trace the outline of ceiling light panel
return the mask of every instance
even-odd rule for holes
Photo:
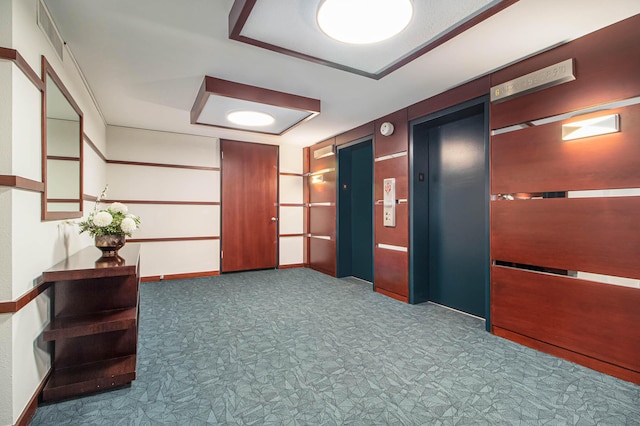
[[[191,123],[276,135],[280,135],[301,123],[314,117],[320,113],[320,100],[300,96],[296,95],[206,76],[204,79],[191,111]]]
[[[294,124],[307,118],[311,114],[306,111],[301,111],[232,98],[216,95],[210,95],[197,121],[197,124],[205,124],[213,126],[255,131],[263,133],[279,134],[283,132]],[[251,111],[266,114],[274,118],[274,120],[271,124],[261,125],[237,124],[232,122],[227,118],[230,113],[240,111]]]
[[[286,50],[300,53],[307,56],[357,71],[362,75],[379,73],[404,57],[438,39],[483,12],[499,4],[501,0],[458,0],[454,2],[447,0],[413,0],[413,17],[409,25],[402,32],[387,40],[372,44],[347,44],[330,38],[319,28],[316,15],[322,0],[256,0],[247,19],[242,26],[237,39],[251,44],[257,40],[261,46],[274,50]],[[236,0],[236,3],[246,3],[246,0]]]

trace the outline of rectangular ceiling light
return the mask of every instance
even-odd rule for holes
[[[606,134],[618,132],[620,131],[618,113],[584,120],[564,124],[562,126],[562,140],[571,140]]]

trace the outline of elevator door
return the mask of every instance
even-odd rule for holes
[[[485,186],[485,150],[484,115],[479,113],[431,128],[429,134],[429,298],[437,303],[485,318],[485,278],[488,268],[486,252],[487,240]]]
[[[339,149],[339,189],[338,260],[338,276],[353,276],[373,283],[373,152],[371,140],[350,147]]]

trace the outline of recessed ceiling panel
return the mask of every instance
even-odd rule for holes
[[[280,134],[297,123],[303,121],[312,114],[310,112],[291,109],[238,99],[215,95],[210,95],[196,123],[210,125],[218,127],[231,128],[271,134]],[[272,124],[264,126],[252,126],[248,125],[242,126],[233,123],[226,118],[228,114],[237,111],[253,111],[265,113],[271,115],[275,119]]]
[[[299,124],[314,117],[320,113],[320,100],[296,95],[211,77],[206,75],[191,111],[191,123],[267,134],[280,135]],[[274,120],[271,124],[264,125],[239,124],[232,122],[228,117],[230,113],[242,111],[270,115]]]
[[[509,5],[516,1],[484,0],[413,0],[414,14],[411,22],[402,32],[387,40],[367,45],[352,45],[331,39],[320,30],[316,20],[316,12],[322,0],[236,0],[230,16],[230,36],[235,39],[287,54],[311,60],[374,78],[380,78],[402,65],[426,52],[461,31]],[[244,14],[237,14],[239,8],[243,8]]]

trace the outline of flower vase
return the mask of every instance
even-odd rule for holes
[[[125,235],[95,235],[95,246],[102,251],[102,257],[118,257],[118,250],[125,245]]]

